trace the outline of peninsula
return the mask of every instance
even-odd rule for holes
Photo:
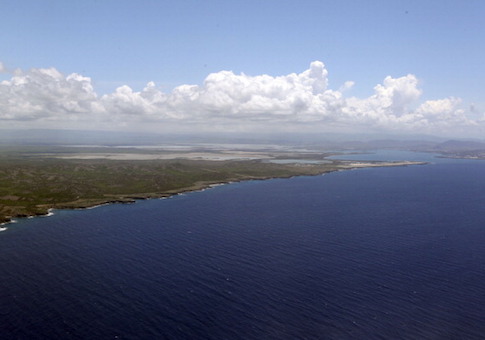
[[[286,148],[268,147],[248,147],[232,148],[213,146],[144,148],[136,147],[75,147],[53,146],[4,146],[0,148],[0,223],[7,223],[16,218],[43,215],[48,214],[50,209],[80,209],[110,203],[131,203],[138,199],[157,198],[166,197],[184,192],[204,189],[216,184],[248,180],[257,180],[307,175],[317,175],[340,170],[365,167],[386,166],[402,166],[424,163],[416,162],[362,162],[331,160],[326,159],[331,153]]]

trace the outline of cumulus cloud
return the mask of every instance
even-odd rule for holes
[[[322,62],[314,61],[306,71],[280,76],[259,75],[253,76],[225,71],[209,74],[201,85],[182,85],[165,94],[151,81],[140,91],[135,91],[127,85],[119,87],[112,93],[100,96],[95,92],[90,78],[75,73],[65,76],[54,68],[25,70],[16,70],[11,79],[0,82],[0,121],[14,121],[47,122],[52,121],[78,123],[95,121],[102,125],[115,122],[121,124],[146,123],[153,127],[166,123],[203,125],[220,124],[239,126],[249,125],[266,127],[292,124],[302,129],[309,128],[315,129],[336,126],[345,126],[357,129],[364,128],[385,129],[432,132],[434,128],[444,129],[456,126],[473,126],[479,124],[467,118],[458,98],[448,98],[419,102],[422,95],[418,79],[411,74],[397,78],[386,76],[382,83],[375,86],[373,94],[367,98],[345,97],[345,93],[355,84],[351,81],[346,82],[337,90],[328,89],[328,71]],[[0,62],[0,71],[5,68]]]
[[[17,70],[11,79],[0,82],[0,119],[5,120],[35,120],[43,118],[48,119],[65,119],[72,115],[90,114],[97,107],[96,102],[97,96],[91,84],[91,79],[74,73],[66,77],[54,68],[47,69],[33,69],[28,72]]]

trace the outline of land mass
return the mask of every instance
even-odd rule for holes
[[[166,197],[184,192],[204,189],[216,184],[238,181],[290,177],[304,175],[317,175],[334,171],[364,167],[387,166],[401,166],[424,163],[416,162],[362,162],[331,160],[325,158],[333,153],[326,153],[297,149],[280,148],[272,146],[229,149],[225,147],[148,148],[130,147],[116,148],[110,147],[16,146],[2,146],[0,150],[0,223],[7,223],[18,217],[28,217],[48,214],[50,209],[75,209],[86,208],[109,203],[131,203],[138,199],[157,198]]]

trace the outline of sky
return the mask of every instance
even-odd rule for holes
[[[325,0],[165,1],[94,1],[5,0],[1,2],[0,39],[0,129],[23,129],[38,128],[168,132],[241,132],[324,133],[335,132],[356,133],[419,134],[482,139],[485,131],[485,22],[485,2],[481,0],[453,1]]]

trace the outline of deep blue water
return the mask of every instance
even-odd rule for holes
[[[364,169],[332,173],[322,176],[237,183],[163,200],[149,200],[130,205],[113,205],[85,211],[56,211],[54,217],[23,220],[0,233],[0,338],[5,339],[39,339],[54,338],[87,339],[483,339],[485,331],[485,161],[441,160],[429,165],[392,168]]]

